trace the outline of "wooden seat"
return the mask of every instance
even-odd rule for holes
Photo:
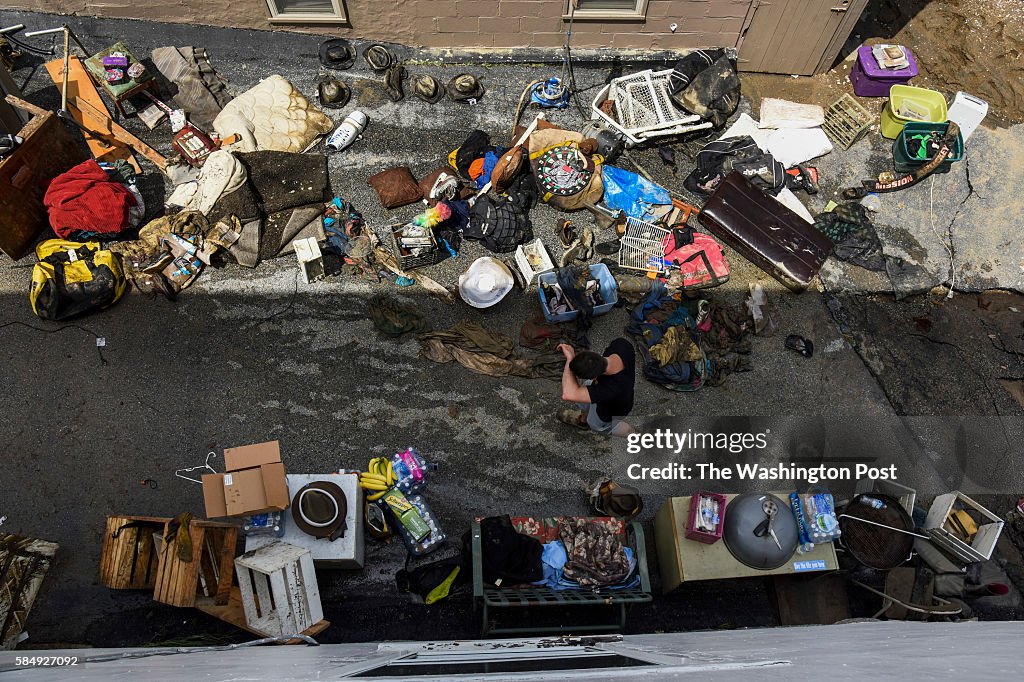
[[[162,517],[126,516],[112,516],[107,517],[102,549],[100,569],[100,580],[103,585],[112,589],[153,589],[156,583],[158,559],[154,534],[161,535],[170,519]],[[122,528],[128,524],[147,524],[144,526]]]
[[[186,563],[178,558],[176,540],[163,542],[157,553],[160,559],[155,581],[154,600],[173,606],[186,607],[195,606],[198,595],[214,599],[214,604],[227,604],[230,596],[238,531],[238,527],[228,524],[194,519],[189,526],[192,545],[192,560]],[[163,535],[166,536],[170,520],[164,526]]]

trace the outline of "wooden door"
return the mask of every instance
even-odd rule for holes
[[[754,0],[752,12],[739,46],[739,68],[743,71],[807,75],[827,70],[850,34],[868,0]]]

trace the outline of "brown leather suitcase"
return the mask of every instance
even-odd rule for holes
[[[831,240],[795,213],[751,184],[739,172],[733,172],[722,182],[700,211],[700,222],[718,238],[796,293],[803,292],[820,270],[833,248]]]

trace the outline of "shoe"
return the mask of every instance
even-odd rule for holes
[[[571,408],[562,408],[557,411],[556,418],[561,422],[582,430],[590,429],[587,423],[587,415],[580,410]]]
[[[613,241],[605,242],[597,244],[595,248],[598,254],[608,256],[619,252],[621,248],[621,240],[615,240]]]
[[[566,267],[582,257],[585,248],[580,240],[578,238],[570,245],[562,255],[559,262],[560,267]]]
[[[595,236],[593,230],[590,226],[584,225],[581,231],[580,240],[583,249],[579,259],[586,261],[590,259],[594,254]]]
[[[327,143],[327,147],[334,151],[342,151],[354,142],[361,134],[368,123],[368,119],[365,113],[357,110],[350,113],[335,130],[328,139]]]
[[[793,350],[808,358],[813,357],[814,346],[812,341],[796,334],[788,335],[785,341],[785,348]]]
[[[559,228],[558,235],[561,243],[564,248],[569,248],[575,240],[575,237],[570,220],[566,219],[560,223]]]
[[[404,99],[404,94],[402,82],[405,74],[405,68],[400,63],[388,69],[384,77],[384,82],[387,93],[393,102],[397,102]]]

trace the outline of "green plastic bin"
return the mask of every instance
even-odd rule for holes
[[[948,123],[931,123],[909,122],[903,128],[895,140],[893,149],[894,167],[897,172],[902,173],[912,172],[926,163],[928,159],[918,159],[912,149],[912,139],[915,134],[938,132],[945,134],[948,128]],[[964,146],[962,134],[958,134],[957,139],[951,154],[934,173],[948,173],[953,163],[961,161],[964,157]]]

